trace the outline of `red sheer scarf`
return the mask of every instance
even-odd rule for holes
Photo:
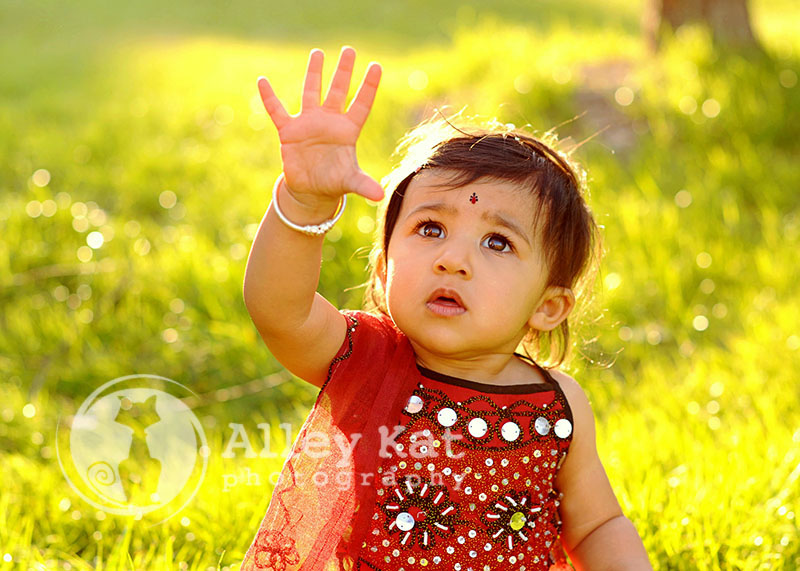
[[[382,442],[381,427],[390,435],[394,429],[394,419],[398,419],[409,395],[420,378],[413,351],[407,339],[394,325],[390,318],[359,312],[344,312],[348,325],[347,339],[331,366],[328,377],[284,465],[269,506],[253,542],[245,555],[241,569],[245,571],[330,570],[350,567],[348,553],[354,553],[361,543],[360,533],[367,528],[375,504],[374,489],[375,471]]]

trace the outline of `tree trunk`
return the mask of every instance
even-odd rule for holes
[[[750,22],[747,0],[648,0],[643,18],[643,28],[650,47],[657,49],[660,37],[666,28],[676,30],[682,25],[688,23],[701,23],[707,25],[711,30],[714,42],[720,46],[746,49],[751,48],[759,49],[758,43],[754,36]]]

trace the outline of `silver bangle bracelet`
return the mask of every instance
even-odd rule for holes
[[[289,228],[309,236],[316,237],[324,236],[342,216],[346,203],[347,197],[343,194],[340,204],[333,218],[316,225],[305,225],[301,226],[290,221],[280,209],[278,202],[278,190],[282,182],[284,182],[284,176],[282,173],[276,181],[273,191],[273,199],[272,201],[274,209],[280,220]]]

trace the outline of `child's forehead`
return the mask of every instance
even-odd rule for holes
[[[486,211],[506,211],[522,219],[530,219],[537,207],[538,200],[530,188],[526,188],[521,184],[510,181],[484,177],[466,184],[458,184],[458,177],[451,173],[440,173],[433,170],[427,171],[423,170],[411,180],[404,194],[402,210],[407,212],[425,205],[435,206],[438,210],[461,211],[468,213],[482,213]]]

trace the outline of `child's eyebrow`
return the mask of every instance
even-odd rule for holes
[[[410,218],[419,212],[427,210],[444,214],[453,215],[457,214],[458,210],[455,206],[450,205],[440,202],[427,202],[419,205],[411,210],[406,216],[406,218]]]
[[[501,226],[522,237],[526,241],[528,245],[532,247],[531,239],[526,231],[511,218],[502,215],[502,214],[494,212],[485,212],[481,215],[483,219],[488,221],[493,224]]]

